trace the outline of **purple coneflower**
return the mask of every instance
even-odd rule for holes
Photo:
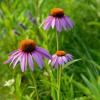
[[[43,21],[44,29],[47,30],[51,27],[53,28],[56,27],[57,31],[59,32],[63,31],[62,30],[63,27],[64,29],[65,30],[73,28],[73,23],[70,19],[69,17],[64,15],[64,10],[60,8],[53,8],[51,11],[50,15],[47,17],[47,19]]]
[[[66,63],[72,60],[73,60],[73,58],[71,54],[67,54],[63,51],[57,51],[52,57],[49,61],[49,65],[50,64],[56,68],[59,66],[57,65],[62,65],[62,66]]]
[[[12,52],[9,57],[7,61],[3,62],[6,64],[6,63],[10,63],[11,61],[11,65],[13,62],[13,67],[14,69],[16,65],[19,61],[20,63],[22,72],[24,72],[27,68],[27,64],[29,64],[30,69],[33,70],[34,70],[34,65],[33,58],[35,62],[36,60],[36,62],[40,68],[43,68],[44,62],[43,61],[43,57],[50,59],[51,57],[51,56],[47,51],[40,47],[38,47],[34,41],[30,39],[27,40],[22,40],[20,43],[19,49],[15,51]]]

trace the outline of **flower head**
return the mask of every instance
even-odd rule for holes
[[[51,9],[51,14],[50,12],[51,16],[58,17],[59,17],[59,18],[64,16],[64,10],[59,8],[55,8]]]
[[[44,29],[47,30],[51,27],[53,28],[56,27],[56,30],[59,32],[61,32],[63,27],[64,29],[65,30],[73,28],[73,23],[70,19],[69,17],[64,14],[64,10],[60,8],[53,8],[50,13],[50,14],[47,18],[47,19],[43,21]]]
[[[63,51],[56,51],[56,52],[53,56],[52,54],[52,58],[49,60],[49,64],[50,64],[56,68],[59,66],[57,65],[62,65],[62,66],[66,63],[72,60],[73,60],[73,58],[71,54],[67,54]]]
[[[11,80],[5,81],[4,87],[7,87],[5,86],[9,87],[14,84],[15,80],[13,79],[9,79]]]
[[[30,69],[33,70],[34,70],[34,65],[33,58],[35,62],[36,60],[36,62],[40,68],[43,68],[44,62],[43,61],[43,57],[50,59],[51,57],[51,56],[47,51],[42,48],[37,46],[37,45],[33,40],[29,39],[27,40],[23,40],[20,42],[19,49],[14,51],[11,53],[10,54],[10,55],[7,61],[3,62],[6,64],[6,63],[10,63],[11,61],[11,65],[13,62],[13,67],[14,69],[16,65],[19,61],[20,63],[22,72],[24,72],[27,68],[27,64],[29,64]]]

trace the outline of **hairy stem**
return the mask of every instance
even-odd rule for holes
[[[57,50],[59,50],[59,45],[58,34],[56,30],[56,40],[57,46]]]
[[[57,95],[58,99],[56,100],[60,100],[60,90],[61,82],[61,78],[62,66],[59,66],[58,70],[57,68],[57,82],[58,88]]]

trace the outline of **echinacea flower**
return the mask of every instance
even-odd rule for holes
[[[73,23],[70,19],[69,17],[64,14],[64,10],[60,8],[53,8],[51,11],[50,15],[48,16],[46,20],[43,21],[44,29],[44,30],[48,30],[51,26],[53,30],[54,27],[56,27],[57,32],[61,32],[63,27],[64,29],[65,30],[74,28],[73,27]]]
[[[3,62],[6,64],[6,63],[10,63],[11,61],[11,65],[13,62],[13,68],[15,68],[16,64],[19,63],[20,63],[22,72],[26,71],[27,67],[27,64],[29,64],[30,69],[33,70],[34,70],[34,65],[33,58],[35,62],[36,60],[36,62],[40,68],[43,68],[44,62],[43,61],[43,57],[50,59],[51,57],[51,56],[47,51],[40,47],[38,47],[34,41],[30,39],[26,40],[22,40],[20,43],[19,49],[12,52],[9,57],[7,61]]]
[[[72,55],[68,53],[67,55],[64,51],[58,51],[53,55],[52,54],[52,58],[49,60],[49,64],[50,64],[54,67],[56,68],[60,65],[64,66],[64,64],[69,62],[69,61],[73,60],[73,59]]]

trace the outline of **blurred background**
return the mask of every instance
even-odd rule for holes
[[[62,84],[63,84],[61,88],[62,96],[62,100],[100,100],[100,46],[100,0],[0,0],[0,100],[18,100],[15,95],[16,91],[16,85],[15,87],[16,81],[13,85],[9,86],[5,86],[6,81],[13,79],[15,79],[18,73],[22,74],[21,73],[19,65],[17,65],[16,70],[15,72],[11,66],[10,68],[8,63],[8,65],[4,65],[3,62],[7,59],[10,52],[17,49],[19,44],[18,44],[20,40],[29,38],[35,40],[38,44],[39,46],[43,47],[48,50],[51,54],[54,54],[56,50],[55,30],[44,31],[42,27],[40,27],[41,24],[44,19],[50,14],[50,10],[55,7],[58,7],[64,9],[66,15],[70,16],[71,20],[73,21],[75,25],[73,29],[69,31],[64,31],[59,34],[61,35],[59,39],[60,45],[60,49],[71,53],[74,57],[74,59],[82,59],[64,70],[62,78]],[[52,100],[50,94],[50,90],[45,81],[50,81],[46,78],[47,77],[42,75],[42,71],[36,78],[36,81],[39,87],[38,88],[39,92],[38,93],[40,99],[38,100]],[[21,91],[23,98],[22,100],[35,100],[32,98],[36,98],[34,92],[34,96],[32,93],[32,88],[28,88],[28,84],[32,85],[32,83],[28,81],[29,75],[28,71],[27,73],[27,78],[22,84],[22,88],[19,84],[19,89],[21,89],[16,92]],[[40,79],[44,80],[41,84]],[[39,76],[41,76],[39,80],[38,78]],[[40,72],[39,69],[38,72]]]

